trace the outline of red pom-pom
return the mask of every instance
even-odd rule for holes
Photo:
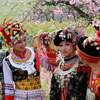
[[[86,42],[88,45],[89,41],[89,40],[87,40]]]
[[[5,28],[0,28],[0,32],[4,31]]]
[[[24,31],[25,32],[26,32],[25,28]]]
[[[23,33],[19,32],[20,35]]]
[[[96,33],[99,38],[100,38],[100,30],[98,31],[96,32],[98,33]]]

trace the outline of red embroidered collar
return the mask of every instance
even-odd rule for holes
[[[13,53],[17,56],[21,58],[25,58],[25,56],[27,49],[25,47],[24,55],[23,56],[19,55],[13,48]]]

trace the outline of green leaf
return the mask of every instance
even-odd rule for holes
[[[82,22],[82,21],[83,20],[81,16],[78,20],[77,18],[77,21]]]

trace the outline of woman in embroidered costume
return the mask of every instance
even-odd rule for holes
[[[100,100],[100,29],[97,33],[97,36],[93,37],[83,37],[79,39],[77,49],[78,54],[80,57],[80,58],[84,64],[90,66],[92,68],[90,78],[89,85],[87,91],[87,95],[86,100]]]
[[[48,58],[49,63],[51,63],[54,67],[55,68],[53,74],[51,82],[50,100],[85,100],[87,85],[87,83],[89,79],[89,74],[91,69],[89,68],[91,67],[87,67],[80,62],[78,57],[76,53],[75,54],[76,48],[76,42],[78,34],[78,33],[74,31],[69,28],[65,30],[61,30],[57,32],[57,34],[54,39],[54,45],[58,48],[60,52],[62,57],[60,57],[62,58],[57,60],[57,51],[51,48],[50,47],[49,45],[44,43],[45,48],[46,46]]]
[[[3,60],[3,71],[4,75],[5,89],[5,100],[45,100],[43,91],[42,90],[41,86],[40,77],[39,64],[41,63],[42,67],[43,66],[48,69],[46,70],[51,70],[52,68],[53,67],[49,64],[47,64],[47,60],[46,60],[44,55],[38,53],[36,49],[32,47],[28,48],[27,46],[26,48],[27,40],[27,36],[26,34],[27,32],[19,22],[15,21],[12,19],[10,19],[4,24],[0,27],[0,31],[2,32],[3,37],[8,45],[12,47],[13,49],[11,53]]]

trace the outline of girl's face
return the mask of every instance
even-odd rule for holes
[[[74,56],[75,52],[75,45],[74,47],[72,42],[69,42],[65,40],[66,41],[63,41],[60,43],[58,48],[63,56],[69,58],[73,56]]]
[[[25,51],[25,48],[27,44],[27,37],[25,36],[23,36],[23,38],[19,40],[13,45],[13,49],[17,52],[22,53]]]

